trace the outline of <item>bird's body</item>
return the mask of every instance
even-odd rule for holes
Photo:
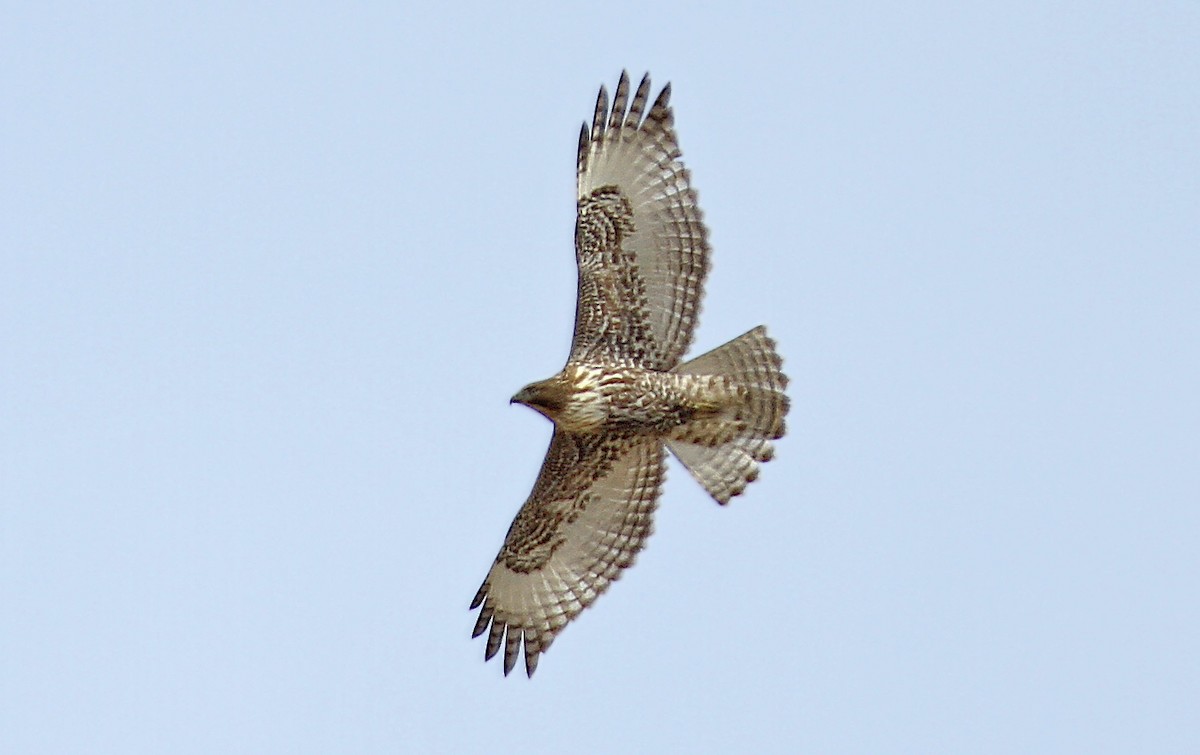
[[[555,377],[526,386],[513,400],[535,409],[553,421],[561,430],[577,433],[626,433],[632,435],[669,435],[686,430],[693,422],[720,414],[722,407],[732,406],[738,396],[737,388],[718,376],[700,376],[657,371],[634,367],[616,368],[609,366],[582,363],[569,365]]]
[[[628,567],[650,534],[668,448],[719,503],[725,504],[758,477],[759,464],[773,458],[772,440],[783,436],[788,403],[780,359],[762,326],[694,359],[681,361],[693,335],[708,267],[707,234],[675,138],[668,85],[645,113],[650,83],[647,75],[629,100],[629,78],[623,73],[611,109],[602,86],[590,131],[585,124],[579,141],[576,246],[579,280],[575,332],[567,365],[555,376],[528,385],[512,398],[551,419],[556,430],[534,489],[513,522],[493,566],[470,607],[481,609],[473,635],[489,631],[485,655],[490,659],[504,644],[504,673],[512,670],[522,648],[529,676],[558,632]]]

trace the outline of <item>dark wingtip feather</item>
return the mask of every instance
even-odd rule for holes
[[[480,606],[484,600],[489,588],[488,580],[485,580],[474,597],[470,605],[470,610],[474,610]]]
[[[505,647],[503,667],[504,675],[508,676],[515,666],[519,652],[519,648],[523,633],[519,630],[514,631],[514,627],[510,627],[505,642]]]
[[[578,147],[577,160],[577,167],[580,172],[586,167],[589,139],[589,129],[585,122],[581,127]]]
[[[472,633],[472,638],[478,637],[486,629],[492,618],[494,612],[491,606],[485,606],[478,618]]]
[[[608,106],[608,94],[605,86],[601,85],[598,95],[593,117],[591,132],[591,139],[596,142],[603,136],[605,129]]]
[[[664,127],[668,126],[673,123],[673,115],[669,105],[671,90],[671,86],[669,82],[663,87],[651,108],[647,118],[648,121],[653,121]]]
[[[485,661],[491,659],[498,651],[505,632],[505,624],[495,621],[491,624],[491,628],[485,649]]]
[[[639,85],[625,120],[624,127],[630,129],[636,129],[640,124],[645,108],[651,85],[650,74],[647,72],[643,77]]]
[[[626,71],[622,71],[617,87],[608,120],[608,130],[616,130],[621,128],[626,109],[629,87],[629,78]]]

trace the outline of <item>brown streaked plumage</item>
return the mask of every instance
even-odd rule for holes
[[[576,254],[579,273],[575,330],[567,365],[556,376],[530,384],[512,397],[554,421],[556,431],[532,492],[514,519],[498,556],[470,606],[481,610],[472,636],[488,633],[485,655],[489,660],[504,646],[504,674],[512,671],[523,648],[527,675],[532,676],[540,657],[564,626],[595,600],[634,560],[649,535],[664,475],[665,450],[669,448],[719,503],[725,504],[758,477],[759,464],[773,458],[772,440],[782,437],[788,405],[780,359],[762,326],[688,362],[680,363],[692,340],[709,263],[707,232],[676,141],[667,84],[646,112],[651,80],[645,76],[630,100],[629,78],[622,72],[610,109],[607,90],[601,86],[592,123],[581,130],[577,166]]]

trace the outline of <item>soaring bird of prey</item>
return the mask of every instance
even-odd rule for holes
[[[696,326],[710,254],[706,229],[677,143],[667,84],[646,112],[651,83],[647,74],[631,97],[629,77],[622,73],[610,108],[607,89],[601,86],[590,128],[585,122],[578,144],[576,246],[578,294],[574,335],[566,365],[557,375],[524,387],[511,399],[543,414],[554,423],[553,437],[532,493],[516,515],[497,557],[470,606],[481,609],[472,636],[488,633],[484,658],[491,659],[503,645],[505,676],[515,667],[521,648],[529,677],[557,634],[631,565],[649,535],[664,475],[665,449],[669,449],[718,503],[725,504],[759,476],[759,463],[773,458],[772,440],[782,437],[789,405],[779,356],[762,325],[693,360],[681,363]]]

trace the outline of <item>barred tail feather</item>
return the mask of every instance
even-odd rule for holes
[[[784,435],[789,402],[784,392],[787,382],[773,341],[767,336],[765,327],[760,326],[743,335],[676,368],[676,373],[717,376],[726,380],[739,397],[719,419],[720,432],[707,438],[704,432],[684,434],[667,440],[668,447],[718,503],[725,504],[759,476],[759,463],[769,461],[775,453],[771,441]]]

